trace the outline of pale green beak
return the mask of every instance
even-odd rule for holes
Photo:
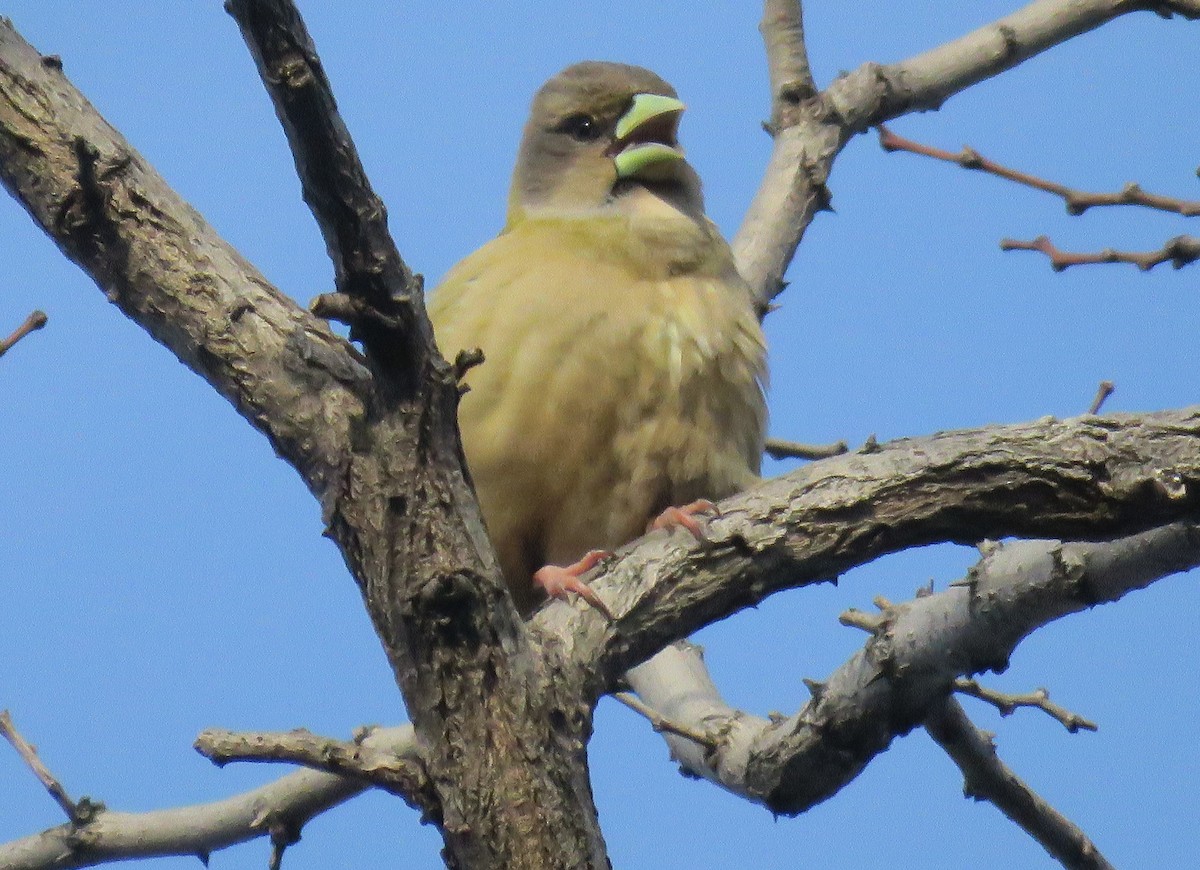
[[[684,156],[682,149],[675,143],[676,132],[684,104],[677,99],[657,94],[642,93],[634,96],[632,105],[618,121],[614,133],[621,150],[613,156],[618,178],[631,178],[645,175],[648,169],[664,163],[682,160]]]

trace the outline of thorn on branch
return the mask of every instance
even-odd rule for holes
[[[40,310],[33,310],[16,330],[4,340],[0,341],[0,358],[21,340],[31,333],[44,328],[48,321],[47,315]]]
[[[1111,381],[1107,380],[1103,380],[1099,383],[1097,392],[1093,400],[1088,409],[1087,414],[1092,415],[1098,414],[1103,405],[1106,401],[1115,391],[1115,384]]]
[[[826,683],[808,678],[803,678],[802,682],[809,691],[814,702],[819,702],[826,689]]]
[[[808,460],[815,460],[827,458],[843,454],[848,452],[848,446],[845,440],[823,445],[802,443],[767,437],[764,449],[767,454],[776,460],[792,458]]]
[[[1045,235],[1026,241],[1005,238],[999,243],[1003,251],[1022,250],[1035,251],[1046,255],[1054,272],[1062,271],[1071,266],[1089,264],[1128,263],[1135,265],[1142,271],[1147,271],[1164,262],[1170,262],[1175,270],[1200,260],[1200,237],[1181,235],[1167,241],[1162,248],[1153,251],[1139,252],[1122,251],[1109,248],[1095,253],[1074,253],[1060,250]]]
[[[960,678],[954,681],[954,690],[986,702],[997,708],[1002,716],[1009,716],[1019,707],[1030,707],[1039,709],[1059,722],[1071,733],[1076,733],[1080,730],[1097,731],[1098,727],[1095,723],[1050,701],[1049,692],[1043,688],[1024,694],[1008,694],[984,687],[973,679]]]

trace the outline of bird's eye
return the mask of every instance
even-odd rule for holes
[[[581,142],[593,141],[599,137],[601,131],[599,126],[593,118],[585,114],[580,113],[568,116],[555,127],[558,132],[564,133]]]

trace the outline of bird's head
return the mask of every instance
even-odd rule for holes
[[[704,212],[699,179],[685,159],[676,137],[683,106],[670,85],[650,70],[623,64],[589,61],[572,65],[550,79],[536,94],[522,140],[510,194],[508,221],[510,227],[529,215],[585,213],[616,204],[647,191],[692,217]]]

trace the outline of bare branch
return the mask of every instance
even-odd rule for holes
[[[954,691],[979,699],[997,708],[1003,717],[1010,715],[1019,707],[1029,707],[1041,710],[1064,726],[1071,733],[1076,733],[1080,730],[1097,731],[1098,727],[1095,723],[1061,706],[1050,701],[1049,692],[1044,688],[1039,688],[1032,692],[1020,694],[1009,694],[985,687],[973,679],[960,678],[954,682]]]
[[[225,7],[239,25],[286,134],[305,198],[322,232],[334,267],[337,290],[357,300],[350,337],[364,340],[368,357],[378,364],[375,376],[411,379],[418,384],[429,378],[431,363],[443,374],[444,366],[433,348],[432,330],[422,303],[422,284],[403,261],[388,231],[385,206],[372,189],[348,129],[338,113],[332,90],[315,47],[293,3],[268,0],[227,0]]]
[[[938,108],[948,98],[985,79],[1000,74],[1042,52],[1120,16],[1147,9],[1165,17],[1175,13],[1189,19],[1200,17],[1200,0],[1129,2],[1125,0],[1035,0],[1012,14],[922,54],[894,64],[867,63],[830,84],[817,98],[803,103],[787,116],[795,122],[776,133],[772,156],[758,190],[732,243],[739,269],[756,294],[763,312],[784,287],[783,276],[807,227],[818,212],[829,208],[830,195],[826,185],[834,160],[851,137],[898,116]]]
[[[1035,189],[1051,193],[1064,199],[1069,215],[1081,215],[1091,207],[1131,205],[1188,216],[1200,215],[1200,201],[1190,201],[1147,192],[1135,183],[1129,183],[1117,193],[1098,193],[1076,190],[1065,185],[1007,167],[982,156],[967,145],[957,154],[899,136],[882,124],[878,128],[880,146],[887,152],[902,151],[956,164],[962,168],[981,171]]]
[[[421,810],[425,818],[440,818],[437,796],[422,765],[413,755],[403,756],[363,744],[374,729],[365,729],[351,742],[322,737],[302,729],[285,732],[235,732],[219,729],[206,729],[195,740],[195,750],[219,766],[234,761],[269,762],[292,762],[341,776],[362,780],[403,798],[410,806]]]
[[[814,460],[832,457],[846,453],[849,449],[846,441],[842,440],[829,444],[822,445],[801,443],[774,438],[766,438],[765,452],[775,459],[795,458],[809,460]]]
[[[1065,867],[1071,870],[1113,870],[1112,866],[1101,854],[1087,835],[1043,800],[999,759],[991,738],[973,725],[959,704],[952,698],[948,698],[931,712],[924,724],[927,731],[963,771],[965,796],[990,802],[1028,833]]]
[[[1097,414],[1107,400],[1115,391],[1115,386],[1113,382],[1106,380],[1102,380],[1098,386],[1097,392],[1093,400],[1086,413],[1091,414]]]
[[[1148,271],[1161,263],[1170,262],[1175,270],[1200,260],[1200,237],[1187,235],[1178,236],[1166,242],[1162,248],[1153,251],[1137,252],[1122,251],[1109,248],[1095,253],[1073,253],[1060,250],[1043,234],[1030,241],[1024,241],[1005,238],[999,243],[1003,251],[1023,250],[1040,252],[1049,258],[1051,267],[1054,271],[1062,271],[1071,266],[1089,264],[1128,263],[1136,265],[1141,271]]]
[[[0,735],[6,738],[74,825],[85,823],[96,810],[97,806],[86,800],[78,803],[71,800],[65,789],[39,757],[36,748],[25,739],[16,728],[8,710],[0,710]]]
[[[618,692],[611,695],[615,700],[647,719],[656,732],[672,734],[686,739],[712,750],[717,748],[717,741],[706,732],[680,725],[668,719],[644,703],[634,694],[627,692]]]
[[[0,340],[0,358],[6,353],[17,343],[32,332],[43,328],[48,321],[47,315],[40,310],[34,310],[14,332],[5,339]]]
[[[800,104],[816,96],[817,88],[809,64],[804,34],[802,3],[798,0],[764,0],[764,16],[759,26],[767,56],[773,112],[767,129],[773,133],[797,122],[794,114]]]
[[[762,718],[728,707],[711,681],[693,645],[676,643],[626,675],[641,699],[676,724],[713,734],[719,742],[715,751],[669,734],[664,737],[684,769],[780,813],[794,814],[830,797],[856,777],[872,758],[942,705],[959,675],[1004,668],[1021,638],[1050,621],[1113,600],[1167,575],[1200,564],[1200,526],[1179,524],[1104,544],[1063,544],[1052,541],[1019,542],[992,549],[962,582],[939,594],[924,594],[905,604],[890,605],[873,625],[871,641],[823,682],[806,681],[813,696],[794,716]]]
[[[310,819],[355,796],[368,786],[361,781],[312,770],[301,770],[287,775],[270,784],[220,801],[143,813],[124,813],[104,809],[79,828],[63,825],[26,838],[0,845],[0,866],[7,870],[65,870],[96,865],[122,859],[198,855],[203,856],[235,844],[270,835],[272,825],[299,830]],[[362,741],[370,750],[416,761],[417,747],[412,726],[375,730]]]
[[[270,284],[193,211],[65,78],[59,66],[45,63],[4,18],[0,23],[0,180],[65,254],[82,267],[121,310],[210,383],[296,467],[318,495],[341,476],[352,420],[362,416],[367,373],[348,351],[348,344]]]
[[[1049,418],[1030,424],[942,433],[922,439],[904,439],[806,465],[720,504],[721,514],[708,522],[705,542],[658,534],[628,546],[589,583],[618,618],[612,623],[573,607],[551,606],[538,613],[533,626],[573,640],[582,662],[595,655],[604,687],[663,646],[778,591],[825,580],[885,553],[938,541],[966,543],[1007,536],[1044,537],[1113,536],[1196,515],[1200,496],[1200,409],[1145,415],[1087,416],[1064,421]]]

